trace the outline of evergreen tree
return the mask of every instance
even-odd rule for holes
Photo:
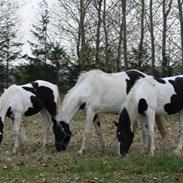
[[[11,61],[16,61],[20,55],[22,43],[18,42],[17,39],[17,35],[18,31],[16,27],[17,27],[17,17],[16,12],[18,9],[18,4],[9,0],[5,1],[1,1],[3,2],[0,4],[1,13],[0,30],[0,56],[1,68],[3,68],[4,72],[2,73],[4,77],[6,83],[6,87],[8,87],[12,76],[11,72]],[[4,66],[5,64],[5,68]]]
[[[68,66],[67,68],[69,58],[66,53],[62,46],[57,41],[53,41],[51,38],[50,31],[50,19],[52,18],[48,10],[48,5],[46,0],[42,0],[40,4],[40,13],[37,24],[33,24],[33,26],[32,33],[35,39],[35,41],[33,42],[29,41],[30,46],[32,55],[30,56],[26,56],[26,57],[29,61],[29,65],[25,66],[26,69],[25,69],[28,76],[26,77],[28,81],[34,80],[37,79],[42,79],[59,84],[60,83],[64,83],[61,77],[62,73],[61,70],[63,70],[63,73],[67,70]],[[52,33],[54,33],[53,31],[52,29]],[[62,81],[60,81],[60,77],[61,79]]]
[[[48,5],[46,0],[42,0],[40,3],[40,8],[41,12],[40,13],[40,17],[37,24],[33,24],[33,28],[31,32],[36,40],[36,42],[30,42],[29,40],[29,43],[31,47],[32,56],[30,57],[29,58],[30,62],[34,63],[35,64],[47,64],[47,61],[50,48],[51,45],[49,43],[48,36],[48,32],[49,18],[50,20],[48,9]]]

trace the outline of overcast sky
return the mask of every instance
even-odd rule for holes
[[[26,53],[30,53],[29,44],[28,45],[27,40],[31,40],[33,39],[32,35],[30,31],[32,27],[32,23],[35,23],[36,17],[37,13],[38,15],[39,7],[38,9],[39,2],[42,0],[20,0],[21,3],[23,3],[23,5],[19,11],[20,11],[20,39],[25,45],[23,47],[23,52]],[[56,0],[48,0],[48,3],[50,7],[54,4],[52,3]]]

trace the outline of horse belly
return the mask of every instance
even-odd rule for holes
[[[102,99],[100,109],[101,112],[110,112],[119,113],[121,109],[121,106],[124,101],[125,97],[124,95],[114,94],[112,95],[108,95]]]

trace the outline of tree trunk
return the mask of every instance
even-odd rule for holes
[[[96,41],[96,50],[95,61],[98,68],[99,65],[99,60],[100,46],[100,32],[102,20],[101,17],[101,13],[102,1],[104,0],[98,0],[98,9],[97,7],[98,13],[97,11],[98,15],[97,26]]]
[[[124,69],[127,70],[128,68],[127,52],[127,38],[126,23],[126,0],[121,0],[122,6],[122,13],[123,17],[122,18],[123,32],[123,47],[124,61]]]
[[[44,34],[45,38],[45,41],[44,39],[45,43],[44,42],[45,49],[44,47],[45,51],[45,55],[44,60],[45,65],[47,62],[47,24],[45,27],[45,36]]]
[[[144,34],[144,21],[145,9],[145,5],[144,0],[141,0],[141,9],[142,7],[141,12],[141,31],[140,38],[139,49],[139,53],[138,57],[139,55],[138,61],[138,65],[141,66],[142,62],[143,52],[143,48]]]
[[[182,8],[182,4],[181,0],[177,0],[178,2],[179,16],[180,26],[181,40],[181,46],[182,54],[181,52],[182,56],[182,63],[183,61],[183,15]],[[183,63],[181,65],[183,70]]]
[[[154,0],[150,0],[150,28],[151,42],[151,55],[152,63],[151,70],[151,74],[154,75],[154,69],[155,65],[154,67],[155,63],[155,51],[154,36],[154,32],[153,17],[153,10],[152,5],[153,7],[153,2],[152,1]]]
[[[6,53],[7,51],[6,56],[6,88],[10,87],[9,86],[9,39],[8,32],[8,28],[7,26],[6,38],[7,46]]]
[[[80,0],[80,10],[79,27],[78,35],[77,46],[77,53],[78,59],[79,69],[80,71],[84,70],[84,65],[85,65],[84,61],[85,57],[84,59],[85,46],[86,42],[85,41],[85,15],[86,11],[85,7],[85,3],[84,1],[86,0]]]
[[[116,68],[117,72],[119,72],[121,67],[120,65],[121,57],[122,52],[121,51],[122,42],[123,36],[122,37],[123,31],[123,23],[121,23],[120,26],[119,40],[118,44],[117,55],[117,63]]]
[[[167,12],[166,9],[166,0],[163,0],[162,10],[163,14],[163,25],[162,40],[162,77],[163,77],[167,76],[168,72],[168,64],[169,66],[166,50],[166,45],[167,29],[167,18],[171,8],[172,0],[170,0]]]
[[[106,25],[106,0],[104,0],[104,4],[103,17],[103,24],[104,28],[105,42],[105,59],[106,67],[106,71],[111,72],[111,69],[109,63],[109,48],[108,37],[108,33]]]

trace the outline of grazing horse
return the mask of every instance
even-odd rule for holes
[[[22,119],[23,116],[30,116],[40,112],[42,116],[45,129],[44,146],[48,143],[48,136],[50,123],[49,122],[49,115],[51,116],[53,123],[53,131],[55,134],[55,142],[58,136],[55,132],[57,128],[57,124],[55,118],[57,113],[57,109],[59,102],[58,103],[59,97],[59,93],[57,85],[55,85],[49,82],[40,80],[38,80],[24,85],[13,85],[6,89],[0,98],[0,144],[2,141],[3,137],[3,133],[4,123],[6,116],[10,118],[12,120],[13,124],[14,144],[13,153],[15,154],[20,142],[21,138],[19,131],[20,131],[20,126]]]
[[[179,75],[177,76],[169,77],[161,79],[157,79],[150,76],[139,80],[135,83],[122,106],[122,109],[120,114],[118,126],[117,131],[117,137],[119,144],[119,153],[122,155],[128,153],[129,148],[132,143],[134,137],[133,126],[135,121],[139,118],[145,118],[146,123],[142,122],[143,129],[145,133],[145,144],[149,151],[150,155],[153,155],[155,150],[154,141],[154,132],[155,118],[155,114],[166,114],[170,115],[173,114],[178,113],[179,117],[180,125],[180,136],[179,140],[178,145],[175,151],[176,154],[180,154],[182,149],[183,141],[183,75]]]
[[[121,105],[129,92],[131,88],[137,79],[142,78],[147,75],[137,70],[131,70],[124,72],[115,73],[109,74],[104,72],[100,70],[91,70],[91,71],[81,74],[75,86],[69,91],[65,97],[58,114],[56,118],[58,122],[63,127],[60,131],[61,137],[65,137],[60,139],[60,143],[56,144],[56,149],[59,151],[66,148],[66,146],[69,142],[71,133],[69,124],[75,114],[81,109],[86,109],[86,124],[84,130],[81,147],[78,153],[82,154],[86,148],[86,144],[88,135],[92,122],[94,122],[96,133],[100,144],[102,148],[104,148],[104,144],[100,128],[100,124],[97,113],[104,112],[120,113]]]

